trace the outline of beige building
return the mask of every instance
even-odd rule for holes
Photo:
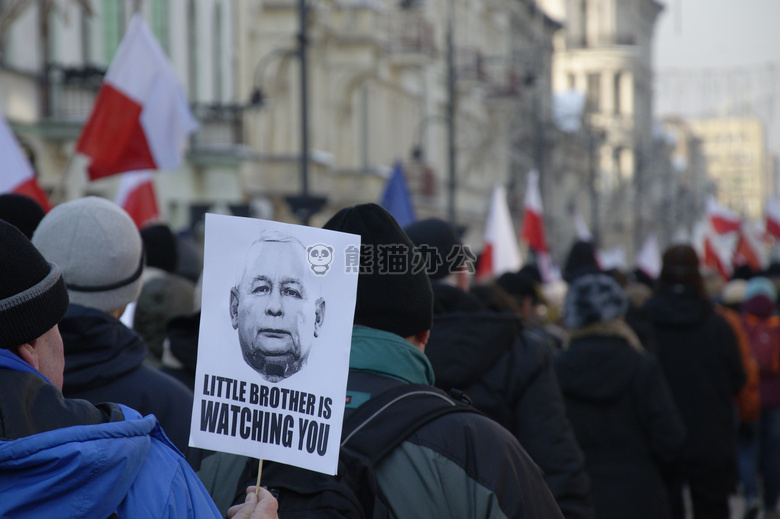
[[[85,160],[73,154],[75,142],[92,108],[102,80],[136,7],[140,10],[172,64],[188,95],[200,127],[190,140],[186,162],[180,170],[161,173],[155,179],[162,216],[176,229],[187,227],[193,216],[216,204],[227,205],[240,203],[242,198],[238,167],[247,154],[242,144],[243,127],[241,101],[235,97],[233,2],[229,0],[199,0],[95,1],[86,2],[91,11],[84,10],[78,2],[48,2],[55,8],[46,13],[39,10],[40,2],[28,2],[22,11],[12,11],[11,7],[19,2],[0,2],[0,109],[31,156],[42,186],[52,195],[54,203],[91,194],[114,198],[118,185],[118,176],[88,183]]]
[[[749,117],[699,119],[690,121],[691,129],[701,141],[707,161],[708,176],[715,183],[715,195],[722,204],[732,209],[749,219],[759,221],[763,219],[766,197],[775,194],[770,175],[770,162],[767,155],[765,129],[760,119]]]
[[[481,240],[490,192],[494,184],[506,184],[511,178],[510,126],[520,102],[523,79],[536,65],[531,49],[519,50],[514,35],[519,24],[533,16],[533,2],[502,0],[445,0],[401,3],[389,0],[323,0],[315,3],[308,15],[309,193],[328,197],[325,210],[312,220],[313,226],[321,223],[336,210],[351,203],[378,201],[394,162],[403,161],[419,217],[449,215],[448,77],[448,27],[452,24],[455,118],[455,221],[468,226],[472,242]],[[247,99],[259,88],[262,102],[246,113],[246,138],[254,154],[241,170],[245,197],[269,200],[278,219],[292,219],[284,197],[300,193],[302,183],[300,163],[301,135],[300,68],[296,52],[300,18],[296,0],[278,0],[266,2],[240,2],[237,24],[240,96]]]
[[[566,29],[556,36],[553,60],[553,90],[560,91],[575,89],[586,94],[586,123],[600,137],[596,154],[596,189],[599,195],[598,222],[590,222],[591,226],[599,228],[601,245],[606,248],[622,244],[630,254],[641,242],[644,233],[642,225],[653,218],[650,202],[636,195],[656,176],[662,161],[658,156],[658,145],[654,142],[652,116],[652,39],[656,20],[663,7],[657,0],[540,0],[541,4],[551,17],[561,21]],[[582,179],[583,185],[587,185],[588,179]]]

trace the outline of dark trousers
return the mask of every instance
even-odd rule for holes
[[[693,511],[693,518],[698,519],[729,519],[730,513],[728,498],[733,490],[733,471],[713,469],[692,474],[679,474],[670,480],[670,496],[673,519],[686,519],[683,496],[683,490],[686,483],[690,489]]]

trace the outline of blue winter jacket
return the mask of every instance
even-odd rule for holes
[[[208,494],[181,454],[167,438],[153,414],[145,417],[125,406],[120,406],[125,420],[89,425],[80,425],[56,429],[8,441],[0,441],[0,518],[46,517],[103,519],[115,512],[119,518],[216,518],[221,517]],[[5,370],[24,372],[30,377],[44,377],[28,365],[5,355],[0,355],[0,378]]]

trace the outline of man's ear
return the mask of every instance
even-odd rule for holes
[[[23,360],[31,366],[39,371],[40,365],[38,357],[38,352],[35,347],[36,339],[28,343],[26,343],[20,346],[16,349],[17,355]]]
[[[315,313],[314,332],[314,336],[318,337],[320,329],[324,322],[326,305],[323,298],[318,298],[315,303]]]
[[[230,303],[229,308],[231,320],[232,327],[237,330],[238,324],[238,317],[239,295],[237,287],[232,287],[230,294]]]

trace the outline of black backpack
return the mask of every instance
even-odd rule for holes
[[[480,412],[468,405],[466,395],[457,395],[460,400],[451,397],[442,391],[423,384],[402,384],[373,397],[354,411],[344,422],[337,475],[332,476],[274,462],[264,462],[261,484],[278,498],[280,519],[311,518],[334,518],[379,519],[390,517],[385,499],[378,486],[374,466],[420,427],[443,415],[455,412]],[[244,469],[234,502],[243,502],[245,488],[255,483],[258,460],[250,459]]]

